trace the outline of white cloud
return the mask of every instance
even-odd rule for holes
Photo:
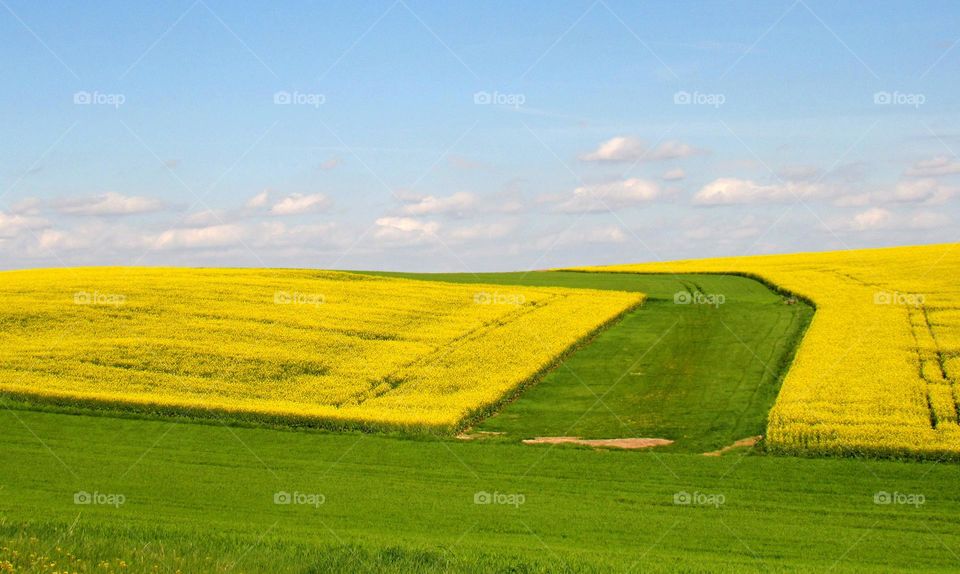
[[[199,227],[208,226],[225,223],[224,219],[229,216],[227,214],[214,210],[207,209],[190,214],[182,220],[188,227]]]
[[[686,175],[683,169],[677,168],[675,169],[669,170],[661,175],[661,179],[665,181],[677,181],[685,179]]]
[[[375,222],[378,227],[374,236],[380,239],[395,240],[416,240],[428,237],[435,236],[440,227],[437,222],[422,221],[414,218],[404,217],[383,217],[377,219]]]
[[[341,237],[333,235],[337,228],[335,223],[323,223],[291,226],[279,221],[269,221],[258,225],[252,230],[249,244],[267,249],[282,247],[313,247],[337,245],[344,243]]]
[[[702,205],[720,205],[745,204],[785,201],[798,198],[805,199],[822,195],[826,192],[824,186],[814,183],[789,181],[775,184],[760,184],[751,180],[732,178],[719,178],[704,186],[694,197],[694,203]]]
[[[72,215],[99,216],[114,216],[139,214],[155,212],[164,209],[164,205],[160,200],[138,196],[126,196],[112,191],[95,196],[61,200],[54,203],[54,208],[61,213]]]
[[[459,217],[477,214],[502,213],[515,213],[524,209],[524,204],[518,193],[508,192],[503,192],[482,196],[478,196],[469,192],[458,192],[448,196],[421,195],[411,194],[398,194],[397,198],[404,204],[400,207],[400,214],[406,216],[448,215]]]
[[[648,158],[654,160],[659,160],[680,159],[689,157],[703,153],[702,151],[687,144],[676,141],[666,141],[659,145],[649,154]]]
[[[907,213],[899,210],[891,210],[879,207],[873,207],[855,214],[848,220],[838,222],[835,227],[841,229],[856,231],[898,230],[905,231],[919,231],[935,229],[950,225],[951,221],[950,217],[943,213],[928,211],[916,211]]]
[[[10,206],[10,212],[15,214],[24,215],[35,215],[39,214],[41,209],[44,206],[43,201],[37,198],[24,198]]]
[[[258,208],[262,207],[266,205],[269,199],[269,190],[264,190],[249,199],[246,203],[246,207],[251,208]]]
[[[589,230],[580,236],[580,241],[590,243],[624,243],[627,239],[627,234],[618,226],[608,226]]]
[[[201,261],[228,264],[237,257],[261,256],[272,266],[276,260],[302,266],[305,258],[314,258],[323,253],[340,253],[355,243],[357,231],[341,233],[336,223],[290,225],[281,220],[270,220],[214,225],[184,225],[169,229],[159,227],[147,232],[140,225],[120,225],[105,227],[101,224],[89,223],[74,224],[67,227],[48,227],[31,234],[23,234],[9,240],[0,235],[0,256],[26,256],[30,258],[49,258],[52,254],[60,256],[57,262],[63,264],[111,261],[121,262],[146,257],[154,261],[172,262]],[[8,244],[17,250],[7,249]]]
[[[0,239],[7,239],[16,237],[24,231],[38,229],[48,226],[48,222],[41,218],[16,214],[6,214],[0,210]]]
[[[245,233],[243,227],[235,224],[225,224],[200,227],[170,229],[153,238],[152,243],[156,249],[195,248],[220,247],[234,245],[241,243]]]
[[[902,204],[935,205],[943,204],[956,195],[960,189],[945,185],[933,178],[925,178],[900,181],[891,189],[882,191],[843,195],[833,201],[833,205],[840,207],[862,207],[873,204]]]
[[[889,210],[882,208],[874,207],[854,215],[851,221],[851,228],[858,230],[865,230],[883,228],[888,226],[893,220],[893,214]]]
[[[400,209],[404,215],[433,215],[451,213],[460,214],[477,206],[477,199],[473,194],[466,192],[458,192],[449,196],[439,197],[430,195],[424,196],[416,196],[409,198],[409,202]]]
[[[703,152],[687,144],[677,141],[667,141],[662,143],[655,148],[651,149],[640,139],[629,136],[618,136],[601,143],[598,148],[591,152],[580,155],[579,160],[587,162],[605,162],[609,163],[653,161],[686,158]]]
[[[935,204],[943,203],[949,199],[958,191],[954,188],[945,186],[936,180],[931,178],[926,178],[917,180],[898,183],[891,198],[891,199],[896,202]]]
[[[319,193],[310,195],[296,194],[290,195],[280,200],[271,207],[270,213],[274,215],[296,215],[321,210],[329,206],[331,202],[325,195]]]
[[[595,185],[577,187],[570,196],[566,196],[556,207],[557,211],[568,213],[593,212],[601,212],[609,210],[616,210],[651,201],[659,197],[662,193],[658,184],[654,182],[637,178]]]
[[[44,229],[37,237],[37,245],[41,251],[56,252],[90,248],[94,243],[95,235],[88,229],[72,229],[67,231],[52,229]]]
[[[960,174],[960,161],[944,156],[936,156],[930,159],[918,161],[910,168],[905,172],[907,176],[922,177],[941,176],[946,175]]]
[[[618,136],[604,142],[595,150],[580,156],[580,161],[604,161],[608,162],[629,161],[635,161],[638,157],[642,157],[646,150],[646,145],[638,139],[632,137]]]

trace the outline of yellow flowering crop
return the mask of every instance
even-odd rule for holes
[[[772,256],[742,257],[588,268],[595,271],[665,273],[716,272],[752,275],[812,301],[817,310],[769,417],[767,442],[773,449],[794,453],[862,453],[892,455],[954,456],[960,453],[960,427],[957,423],[960,393],[960,244]]]
[[[88,404],[201,414],[211,411],[280,420],[353,426],[452,429],[494,405],[556,361],[567,349],[642,301],[641,295],[623,292],[452,284],[305,270],[126,268],[86,268],[2,272],[0,285],[0,392],[70,404]]]

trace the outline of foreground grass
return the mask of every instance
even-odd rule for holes
[[[96,417],[4,409],[0,411],[0,453],[5,471],[0,475],[0,531],[9,555],[40,545],[44,555],[67,551],[85,560],[153,564],[190,571],[218,571],[200,566],[208,558],[233,572],[415,571],[634,571],[849,571],[944,570],[956,567],[960,544],[960,473],[955,465],[838,459],[820,460],[752,456],[711,458],[700,455],[597,451],[495,443],[405,439],[361,434],[327,434]],[[122,505],[74,504],[77,491],[125,497]],[[277,492],[324,495],[322,504],[274,504]],[[923,504],[874,504],[877,492],[923,495]],[[475,497],[484,492],[501,494],[493,500],[512,503],[475,504]],[[677,493],[690,493],[693,505],[674,504]]]
[[[784,298],[756,281],[744,277],[715,275],[641,275],[562,272],[455,274],[401,274],[405,277],[448,282],[500,284],[506,297],[511,286],[552,286],[644,292],[648,301],[574,354],[498,414],[482,422],[475,430],[502,433],[510,440],[542,436],[578,436],[584,438],[657,437],[675,440],[676,444],[661,449],[701,453],[726,446],[742,438],[765,434],[766,416],[772,406],[792,354],[812,316],[814,310],[802,301],[787,305]],[[675,302],[678,292],[681,299],[700,296],[703,304]]]
[[[344,543],[320,544],[293,542],[270,536],[261,536],[254,542],[248,537],[207,532],[199,536],[168,528],[130,528],[48,523],[14,524],[0,523],[0,571],[36,574],[134,572],[291,572],[314,573],[343,572],[396,573],[461,572],[484,573],[513,572],[610,572],[612,568],[595,563],[525,555],[507,555],[472,550],[460,551],[443,547],[382,546]]]

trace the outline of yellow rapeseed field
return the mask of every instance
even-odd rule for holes
[[[817,310],[769,417],[767,441],[772,448],[785,452],[811,454],[815,453],[950,456],[960,454],[960,427],[957,422],[960,394],[960,244],[769,256],[742,257],[589,268],[594,271],[665,273],[716,272],[752,275],[812,301]]]
[[[96,404],[195,414],[229,413],[268,419],[355,426],[452,430],[499,401],[552,364],[573,345],[642,301],[642,296],[624,292],[450,284],[331,272],[286,270],[137,268],[83,268],[0,272],[0,392],[70,404]]]

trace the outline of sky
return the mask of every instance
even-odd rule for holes
[[[486,1],[263,2],[192,0],[161,3],[0,0],[0,120],[0,265],[2,269],[99,265],[251,266],[468,272],[515,270],[956,241],[960,207],[960,4],[948,2],[823,2],[808,0],[750,2]]]

